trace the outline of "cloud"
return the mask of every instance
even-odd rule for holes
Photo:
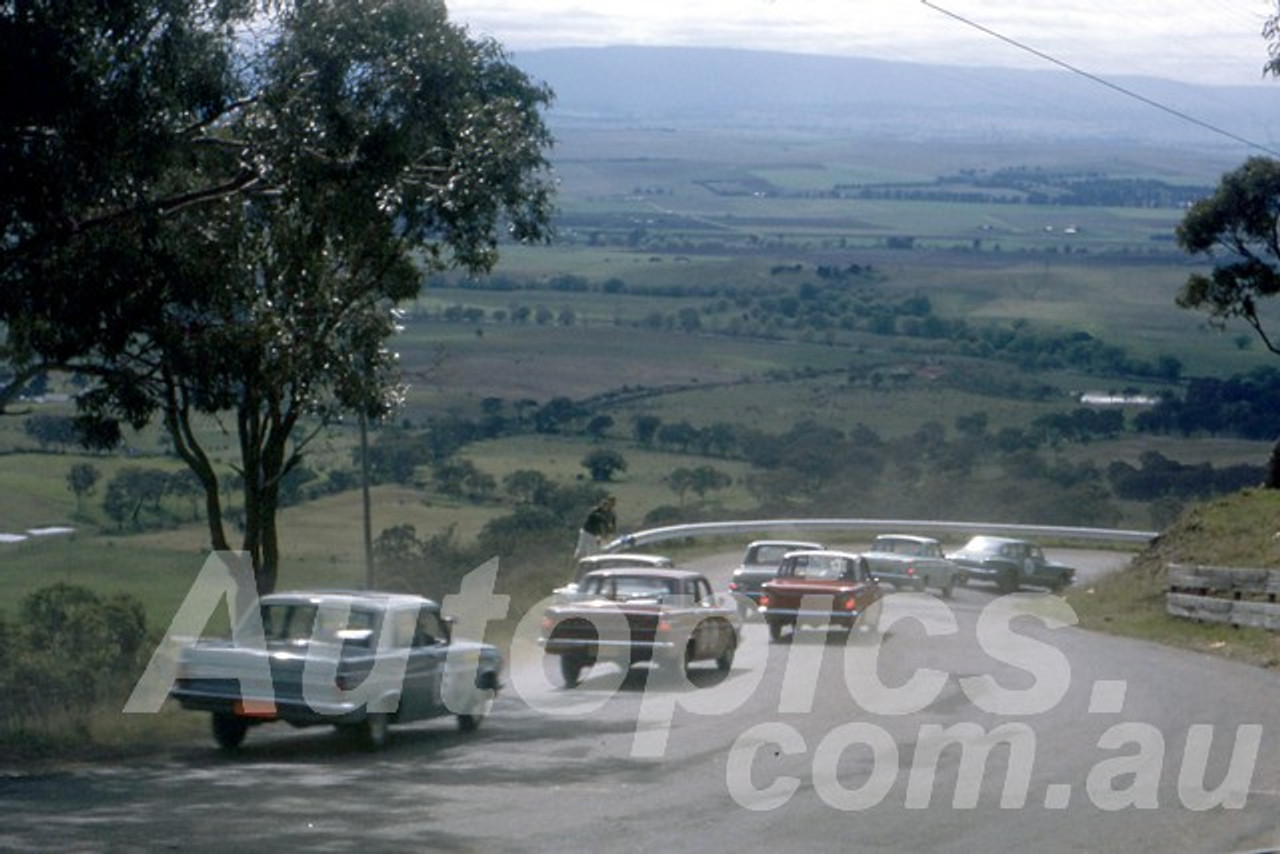
[[[712,46],[899,59],[947,64],[1048,67],[1047,61],[1009,42],[1013,41],[1096,74],[1162,76],[1201,83],[1258,84],[1268,53],[1260,29],[1275,7],[1267,0],[1228,3],[1223,0],[1057,0],[930,0],[943,12],[918,0],[603,0],[586,5],[578,0],[456,0],[448,4],[453,21],[465,24],[477,35],[490,35],[514,51],[563,46],[644,45]]]

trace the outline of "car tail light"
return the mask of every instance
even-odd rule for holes
[[[233,706],[233,712],[237,717],[259,718],[267,720],[275,719],[276,709],[274,702],[270,700],[241,699],[235,702]]]
[[[763,608],[770,606],[770,598],[769,594],[765,593],[760,596],[758,603],[758,607]]]
[[[731,591],[735,591],[739,589],[740,585],[737,581],[731,581],[728,586]]]
[[[549,634],[556,621],[550,617],[544,616],[541,623],[541,630],[544,636]]]
[[[908,566],[905,573],[909,576],[914,576],[916,572],[915,566]]]
[[[658,620],[657,629],[660,632],[670,632],[672,627],[669,620],[665,618]]]
[[[849,595],[841,603],[842,610],[851,611],[855,610],[857,605],[855,596]]]

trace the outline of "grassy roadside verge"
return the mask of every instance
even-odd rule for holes
[[[1190,508],[1147,549],[1136,557],[1130,567],[1066,596],[1078,615],[1081,627],[1220,656],[1264,668],[1280,668],[1280,633],[1199,622],[1168,616],[1165,610],[1166,568],[1171,563],[1250,568],[1280,568],[1280,491],[1252,489]]]

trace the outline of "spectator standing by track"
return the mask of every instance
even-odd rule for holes
[[[580,529],[575,554],[575,559],[599,552],[603,547],[616,533],[616,497],[609,495],[602,499],[587,516]]]

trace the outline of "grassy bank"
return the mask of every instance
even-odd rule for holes
[[[1172,563],[1251,568],[1280,568],[1280,490],[1248,490],[1189,509],[1125,570],[1067,595],[1083,627],[1221,656],[1267,668],[1280,667],[1280,634],[1264,630],[1196,622],[1169,616],[1165,610],[1167,567]]]

